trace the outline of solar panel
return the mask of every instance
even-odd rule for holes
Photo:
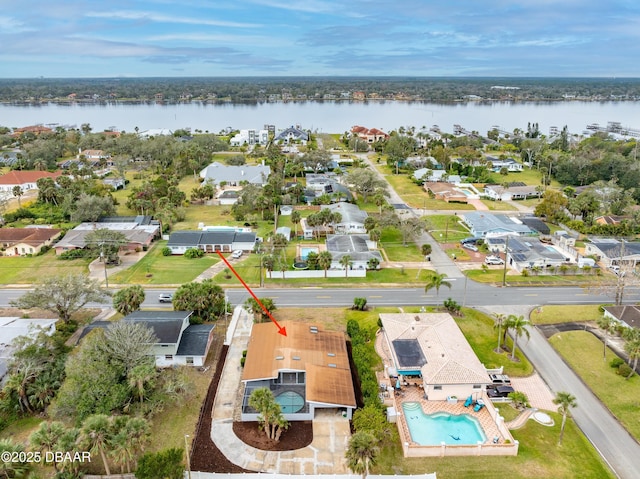
[[[419,368],[427,363],[419,343],[417,339],[395,339],[392,343],[400,367],[404,368],[409,367],[415,367]]]

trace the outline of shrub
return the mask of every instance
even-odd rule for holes
[[[623,377],[627,377],[631,375],[632,371],[632,369],[628,364],[624,363],[620,364],[616,372],[619,375]]]
[[[73,250],[66,251],[56,257],[61,260],[70,260],[84,258],[90,258],[95,254],[91,250],[83,249],[75,249]]]
[[[185,251],[184,256],[185,258],[192,259],[200,258],[204,256],[204,251],[198,248],[190,248]]]
[[[241,367],[244,367],[246,360],[246,356],[245,358],[244,356],[240,358],[240,361]]]
[[[352,309],[360,311],[364,311],[366,310],[367,300],[365,297],[356,297],[352,306]]]
[[[443,303],[443,305],[448,312],[453,315],[457,315],[460,311],[461,310],[461,306],[454,300],[451,298],[447,298]]]
[[[140,479],[182,479],[184,472],[183,457],[184,451],[181,449],[173,448],[153,453],[146,453],[140,458],[136,472],[136,477]]]
[[[172,252],[171,248],[165,246],[165,247],[162,248],[161,252],[163,256],[169,256],[173,253]]]
[[[621,365],[625,363],[622,359],[618,357],[614,357],[610,362],[610,367],[616,369],[620,367]]]

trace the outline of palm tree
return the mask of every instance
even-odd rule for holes
[[[345,255],[341,257],[339,261],[340,265],[344,267],[345,271],[345,278],[349,277],[348,276],[348,272],[349,268],[353,265],[352,259],[350,255]]]
[[[18,201],[18,205],[20,209],[21,207],[21,196],[25,195],[24,194],[24,192],[22,189],[20,185],[15,185],[12,189],[12,193],[14,197],[17,197]]]
[[[425,287],[425,294],[430,290],[435,288],[437,299],[438,297],[440,288],[444,286],[451,289],[452,285],[451,282],[447,281],[447,275],[443,273],[442,274],[434,273],[429,279]]]
[[[83,440],[91,452],[99,452],[105,469],[106,475],[111,475],[110,470],[105,451],[108,444],[111,439],[112,432],[111,423],[108,415],[102,414],[89,416],[84,422],[81,429],[81,433]]]
[[[603,353],[603,361],[606,361],[606,357],[607,343],[609,333],[614,329],[617,324],[616,320],[608,316],[601,316],[597,321],[598,327],[604,330]]]
[[[120,290],[113,295],[113,302],[114,308],[120,313],[125,316],[135,311],[139,310],[141,305],[144,301],[145,297],[144,289],[139,285],[135,285]]]
[[[298,224],[299,224],[301,219],[301,215],[299,211],[295,210],[291,213],[291,221],[294,225],[295,231],[295,236],[293,237],[297,238],[298,234],[297,233]]]
[[[635,372],[637,367],[638,360],[640,357],[640,330],[633,328],[626,328],[624,335],[625,341],[624,348],[628,355],[629,361],[629,365],[633,360],[633,362],[630,374],[628,375],[626,379],[631,378]]]
[[[31,465],[29,462],[17,460],[17,461],[2,460],[0,463],[0,476],[7,479],[14,478],[26,477]],[[0,439],[0,452],[4,458],[6,453],[10,453],[9,457],[13,457],[16,453],[24,452],[24,446],[19,443],[15,443],[10,439]]]
[[[558,445],[561,445],[563,438],[564,430],[567,416],[570,414],[570,409],[577,406],[576,397],[567,392],[558,392],[553,402],[559,406],[558,411],[562,416],[562,420],[559,440]]]
[[[327,275],[327,270],[331,267],[332,259],[333,259],[331,253],[328,251],[322,251],[318,256],[318,266],[324,270],[324,276],[326,279]]]
[[[349,468],[355,473],[361,473],[363,479],[368,475],[370,465],[375,464],[375,459],[379,451],[378,442],[374,435],[366,431],[358,431],[352,435],[345,456],[347,460]]]
[[[530,322],[522,316],[509,315],[506,322],[505,326],[505,330],[511,329],[514,333],[512,354],[511,355],[511,359],[514,360],[517,346],[517,342],[518,338],[524,334],[529,340],[530,334],[527,328]]]
[[[263,429],[269,438],[278,441],[282,430],[288,428],[288,423],[282,415],[280,406],[276,401],[272,391],[265,387],[253,390],[249,398],[249,405],[259,413],[258,419],[261,429]]]
[[[39,428],[29,435],[29,441],[32,448],[39,451],[54,451],[58,443],[65,432],[65,428],[63,424],[57,421],[49,422],[41,422]],[[54,456],[53,461],[54,469],[58,471],[58,465]]]
[[[141,403],[144,401],[145,385],[153,383],[157,375],[154,365],[149,363],[144,363],[136,366],[130,371],[127,379],[130,387],[137,390],[138,396]]]
[[[499,313],[495,313],[493,314],[495,325],[494,323],[494,328],[498,328],[498,345],[496,349],[496,352],[500,353],[501,351],[502,337],[502,327],[505,322],[506,318],[507,317],[503,314]]]

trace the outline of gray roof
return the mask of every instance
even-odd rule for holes
[[[228,165],[224,165],[218,162],[214,162],[207,166],[200,172],[200,176],[206,180],[210,180],[219,185],[223,181],[230,183],[237,183],[243,181],[255,184],[265,184],[271,172],[270,167],[265,165],[242,165],[238,166]]]
[[[171,233],[168,242],[167,246],[191,246],[195,247],[199,244],[202,233],[201,231],[176,231]]]
[[[205,356],[210,334],[215,326],[210,324],[200,324],[198,325],[191,325],[186,328],[183,333],[178,347],[176,355],[183,356]]]
[[[624,257],[636,255],[640,254],[640,243],[636,242],[629,242],[625,241],[624,244],[617,240],[612,238],[591,238],[591,243],[610,259],[621,258],[624,250]]]
[[[560,261],[565,261],[566,257],[561,253],[550,245],[542,243],[538,238],[520,238],[511,236],[509,239],[508,247],[509,253],[514,260],[518,262],[534,262],[539,260]]]
[[[200,231],[184,230],[171,233],[167,246],[172,247],[182,246],[191,247],[198,247],[198,245],[205,245],[209,244],[218,245],[230,245],[235,242],[255,242],[256,238],[256,232],[213,231]]]
[[[358,206],[350,203],[342,202],[329,205],[322,205],[320,209],[328,209],[332,212],[336,212],[341,214],[342,218],[339,223],[363,224],[368,215],[365,211],[361,210]]]
[[[142,324],[152,329],[160,344],[176,344],[179,340],[184,320],[190,316],[193,312],[177,311],[136,311],[123,318],[123,321],[129,321]]]
[[[290,137],[296,140],[300,140],[309,141],[309,134],[301,129],[296,128],[292,126],[287,128],[284,130],[278,133],[274,140],[276,141],[280,141],[289,139]]]
[[[381,263],[383,259],[379,251],[370,251],[367,244],[368,235],[363,234],[361,235],[327,235],[326,246],[328,251],[331,253],[333,262],[338,262],[344,256],[349,255],[353,261],[367,261],[372,258],[376,258]]]
[[[471,227],[473,234],[477,236],[484,236],[488,233],[507,233],[532,234],[533,232],[530,228],[518,220],[509,216],[502,214],[494,214],[475,212],[470,212],[462,215],[464,222]]]

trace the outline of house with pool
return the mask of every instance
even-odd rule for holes
[[[241,379],[244,388],[241,415],[242,421],[257,421],[258,414],[249,404],[249,398],[255,389],[265,387],[272,391],[286,419],[290,421],[314,420],[315,409],[335,409],[350,419],[356,407],[356,401],[345,335],[341,332],[329,331],[311,324],[285,321],[280,324],[288,331],[286,336],[279,334],[279,330],[271,322],[254,324],[249,341]]]
[[[518,442],[513,439],[500,414],[486,394],[486,387],[491,383],[487,371],[477,357],[451,315],[447,313],[399,313],[395,314],[379,314],[382,326],[377,343],[377,350],[383,357],[389,382],[380,384],[384,403],[391,406],[387,409],[389,421],[397,423],[405,457],[433,457],[471,455],[518,455]]]

